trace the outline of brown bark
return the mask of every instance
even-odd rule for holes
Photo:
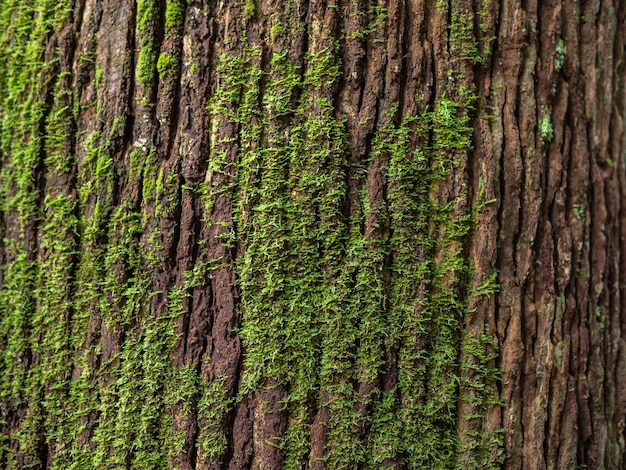
[[[626,136],[625,3],[617,1],[468,1],[258,0],[210,2],[77,0],[52,6],[41,0],[1,1],[0,84],[0,257],[0,466],[8,468],[418,468],[611,469],[625,466],[626,322],[624,318],[626,231]]]

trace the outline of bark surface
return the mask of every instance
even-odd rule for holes
[[[606,0],[376,0],[224,0],[217,2],[161,0],[0,0],[0,467],[11,469],[171,468],[186,469],[373,468],[614,469],[625,466],[626,360],[626,143],[623,118],[626,111],[626,2]]]

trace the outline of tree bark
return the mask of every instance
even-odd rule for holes
[[[0,0],[0,452],[0,466],[9,469],[173,468],[184,469],[372,468],[615,469],[626,465],[626,302],[626,136],[625,3],[620,1],[422,0],[229,0],[214,2],[175,0]]]

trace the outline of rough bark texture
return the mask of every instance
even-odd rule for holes
[[[626,136],[625,2],[605,0],[379,0],[229,0],[201,2],[177,0],[0,0],[0,432],[1,468],[177,468],[181,469],[396,468],[617,469],[625,465],[626,354]]]

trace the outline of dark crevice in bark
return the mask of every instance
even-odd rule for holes
[[[154,0],[156,6],[157,16],[154,22],[153,37],[154,44],[152,46],[157,53],[155,60],[158,60],[158,52],[161,51],[165,37],[165,24],[166,20],[165,16],[167,5],[167,0]],[[153,83],[151,83],[151,91],[149,103],[155,104],[159,98],[159,91],[161,80],[158,70],[154,70],[154,74]],[[156,106],[151,106],[151,118],[156,120]],[[155,124],[154,129],[156,130],[159,126]],[[156,62],[153,67],[156,69]]]
[[[128,80],[127,111],[125,119],[125,124],[123,136],[123,142],[125,142],[125,148],[124,153],[133,144],[133,139],[135,120],[135,111],[136,107],[135,100],[135,95],[137,91],[137,87],[135,81],[134,72],[136,68],[136,56],[133,51],[137,49],[137,41],[136,32],[134,27],[128,27],[126,40],[127,40],[129,49],[131,52],[128,56],[128,63],[129,75]],[[137,5],[133,1],[131,12],[131,23],[136,25],[137,19]],[[143,180],[139,177],[139,200],[136,207],[140,208],[143,186]]]
[[[496,182],[498,189],[497,197],[498,203],[496,221],[497,219],[497,240],[502,240],[505,227],[509,224],[504,219],[505,215],[507,187],[505,169],[505,160],[507,152],[507,137],[503,125],[498,129],[501,133],[501,141],[500,154],[494,156],[496,161],[498,178]],[[495,335],[502,352],[506,337],[507,339],[511,316],[509,312],[505,321],[502,317],[501,307],[503,303],[503,295],[500,290],[495,295],[494,320],[497,325]],[[504,257],[502,244],[497,242],[496,255],[497,283],[504,287],[507,280],[502,273],[502,269],[508,261]],[[498,48],[492,55],[491,70],[491,81],[493,82],[493,72],[502,69],[502,58]],[[502,94],[503,100],[496,116],[502,117],[507,104],[506,88]],[[502,20],[503,7],[499,7],[496,23],[496,33],[499,33]],[[499,397],[504,397],[505,385],[504,379],[497,381]],[[503,357],[500,353],[495,362],[499,371],[503,370]],[[502,407],[501,418],[503,420],[507,411],[505,402]],[[489,91],[493,93],[493,85]],[[511,305],[506,305],[507,310]],[[510,299],[506,298],[507,304]]]
[[[523,199],[524,173],[524,169],[521,167],[520,176],[520,181],[509,181],[509,184],[504,185],[506,189],[511,185],[517,186],[517,201],[511,203],[517,202],[519,206],[517,210],[515,225],[516,228],[511,239],[512,246],[516,249],[519,247],[521,235],[521,228],[524,222],[524,217],[522,209],[523,205]],[[516,133],[513,137],[518,145],[520,144],[519,133],[519,125],[520,121],[519,110],[520,109],[519,102],[520,96],[518,92],[516,92],[516,102],[514,112],[516,124]],[[512,264],[514,280],[516,287],[523,288],[520,282],[520,276],[518,263],[515,254],[510,261]],[[520,153],[519,158],[524,159],[523,148],[516,148]],[[507,154],[504,150],[502,154]],[[501,193],[506,195],[506,192]]]
[[[192,238],[193,242],[191,250],[191,265],[195,266],[199,259],[200,247],[200,239],[202,232],[202,226],[201,219],[202,210],[200,207],[200,202],[196,199],[194,206],[194,220],[192,228],[193,230],[193,234]],[[182,351],[181,356],[183,364],[186,361],[189,343],[191,322],[195,306],[193,293],[196,287],[193,287],[189,293],[188,291],[189,297],[187,301],[188,305],[183,320],[183,324],[182,328],[183,332]],[[210,290],[210,283],[202,289]],[[202,357],[203,350],[199,356]]]
[[[450,32],[453,22],[452,18],[453,10],[452,0],[447,0],[446,9],[446,29],[447,37],[445,41],[447,58],[449,59],[451,56],[453,44],[452,46],[452,41],[450,41]],[[436,7],[439,8],[439,3]]]
[[[430,112],[435,112],[439,89],[437,87],[437,71],[436,66],[434,62],[434,57],[436,57],[434,45],[432,42],[429,42],[430,48],[430,58],[431,78],[432,88],[431,92],[428,97],[427,108]],[[434,136],[432,130],[429,134],[428,148],[432,148],[432,141]]]
[[[48,469],[48,463],[51,457],[49,451],[49,447],[42,435],[38,445],[38,450],[39,458],[41,462],[41,468]],[[44,400],[44,395],[42,394],[39,398],[39,400]]]
[[[221,463],[220,468],[223,470],[227,470],[229,467],[229,463],[233,460],[235,452],[233,435],[235,435],[235,418],[237,410],[237,406],[234,406],[229,409],[227,416],[225,418],[225,428],[228,439],[226,451],[221,458]],[[234,380],[234,387],[232,393],[232,397],[238,397],[238,381]],[[238,369],[235,373],[235,377],[239,378]]]
[[[203,98],[206,98],[206,102],[209,103],[211,95],[215,90],[211,86],[216,80],[213,75],[214,74],[215,50],[217,40],[215,30],[215,21],[213,17],[214,13],[211,9],[208,13],[209,18],[208,23],[209,34],[207,39],[208,45],[208,56],[205,61],[208,65],[206,73],[206,83],[208,84],[206,87],[207,95]],[[202,166],[202,174],[205,174],[211,157],[212,157],[210,145],[207,144],[203,147],[204,158],[200,163]],[[212,120],[211,113],[207,113],[206,120],[206,129],[212,129]],[[210,218],[212,214],[205,214],[205,217]],[[184,32],[187,24],[185,21]]]
[[[401,51],[400,70],[399,84],[400,90],[405,90],[409,79],[408,72],[409,48],[409,42],[411,41],[412,37],[411,31],[412,27],[409,14],[409,2],[405,2],[404,7],[401,12],[401,18],[402,18],[398,27],[400,38],[400,47]],[[395,125],[398,126],[403,122],[404,117],[404,111],[406,104],[405,93],[400,93],[397,105],[398,112],[395,117]],[[385,188],[385,195],[386,193],[386,186]]]
[[[75,38],[80,37],[82,32],[84,11],[86,6],[87,0],[74,0],[74,8],[72,13],[74,34],[75,34]],[[78,51],[73,50],[73,54]],[[78,41],[76,41],[75,44],[76,45]]]
[[[198,415],[198,397],[194,402],[193,414],[194,424],[194,431],[191,438],[190,449],[190,465],[192,469],[196,469],[198,458],[198,441],[200,430]],[[194,368],[198,377],[202,377],[202,358],[204,358],[210,339],[210,333],[213,327],[212,320],[212,315],[208,311],[208,319],[204,331],[202,343],[199,353],[197,355],[198,360]],[[206,305],[210,307],[213,303],[213,290],[210,282],[208,282],[206,288],[208,299]]]
[[[177,259],[177,255],[180,241],[181,233],[182,198],[182,189],[185,184],[185,178],[180,174],[181,162],[179,159],[170,171],[177,175],[176,202],[170,219],[173,221],[172,229],[173,231],[171,236],[172,241],[168,255],[168,259],[170,267],[178,267]]]
[[[241,405],[247,400],[240,398],[240,386],[244,368],[244,360],[243,345],[242,347],[242,351],[238,358],[238,360],[234,374],[235,379],[233,384],[232,397],[236,400],[236,404],[229,411],[227,419],[227,434],[229,437],[227,449],[225,456],[222,460],[224,463],[223,468],[233,468],[233,461],[236,452],[235,445],[236,443],[234,438],[235,433],[236,416]],[[239,321],[237,325],[239,327]]]
[[[309,15],[311,0],[302,0],[302,4],[303,6],[300,18],[298,18],[299,23],[302,28],[301,36],[302,42],[302,46],[301,55],[302,53],[300,68],[300,83],[304,83],[304,78],[306,75],[308,63],[306,59],[306,55],[309,51],[310,45],[310,41],[309,37],[310,33],[309,28],[310,23],[307,19]],[[297,97],[299,101],[301,90],[297,90],[296,93],[300,93]]]
[[[177,141],[181,108],[181,72],[182,68],[180,62],[182,55],[182,39],[183,29],[182,27],[171,34],[175,35],[175,39],[169,39],[175,43],[172,46],[171,55],[177,66],[172,80],[167,80],[159,82],[165,87],[171,87],[173,88],[164,90],[159,86],[156,88],[160,91],[162,91],[169,103],[169,108],[167,117],[168,137],[167,146],[165,150],[168,159],[171,158],[172,152],[174,145]],[[165,15],[162,15],[160,26],[163,36],[160,42],[161,46],[159,50],[163,49],[165,38]],[[187,6],[186,2],[182,0],[182,20],[183,26]],[[164,4],[166,0],[161,0]]]
[[[361,47],[364,51],[359,68],[358,76],[359,80],[358,91],[359,89],[359,95],[358,97],[356,114],[360,115],[363,104],[363,100],[366,89],[367,72],[369,63],[369,58],[368,51],[367,52],[369,40],[366,40],[365,44],[361,43]]]
[[[125,118],[125,123],[122,140],[124,144],[123,154],[126,154],[128,150],[133,143],[133,139],[135,120],[135,111],[136,107],[135,100],[135,94],[137,89],[133,72],[136,66],[136,56],[133,52],[137,46],[137,39],[134,27],[129,27],[127,31],[127,41],[130,53],[128,55],[128,76],[127,80],[128,86],[127,103],[127,110]],[[139,196],[139,200],[136,204],[137,210],[141,205],[141,201],[143,190],[143,179],[139,178],[138,184],[139,188],[138,192]],[[133,1],[131,13],[131,24],[136,24],[137,18],[137,6]]]
[[[45,161],[46,157],[45,149],[46,137],[46,124],[50,114],[54,101],[54,84],[59,71],[54,68],[46,79],[45,87],[44,105],[38,125],[37,136],[40,138],[39,143],[39,152],[36,166],[33,171],[34,175],[36,193],[35,204],[39,210],[39,214],[43,214],[47,210],[44,205],[47,182]],[[41,227],[41,217],[36,217],[30,226],[26,229],[25,248],[34,256],[39,249],[39,234]]]
[[[497,213],[496,215],[497,227],[494,228],[499,238],[503,225],[503,210],[504,208],[502,199],[505,192],[505,180],[503,175],[505,148],[506,148],[505,133],[502,131],[502,147],[500,150],[500,155],[493,155],[496,162],[496,177],[495,179],[498,190],[496,193],[497,203]],[[489,107],[493,113],[493,91],[494,71],[501,69],[501,56],[497,46],[497,40],[494,39],[488,70],[490,87],[488,99]],[[503,9],[499,2],[493,2],[494,8],[496,9],[494,25],[494,38],[499,38],[502,19],[501,15]],[[494,312],[495,323],[497,326],[500,322],[500,308],[499,293],[495,293]],[[497,270],[502,266],[501,251],[500,247],[496,247],[496,254],[495,265]],[[497,380],[498,396],[502,396],[502,380]],[[497,338],[499,348],[502,344],[503,338]],[[496,360],[496,364],[500,363],[501,355]],[[498,110],[499,115],[502,116],[502,108]],[[490,124],[490,131],[494,125]],[[503,108],[506,102],[502,103]]]

